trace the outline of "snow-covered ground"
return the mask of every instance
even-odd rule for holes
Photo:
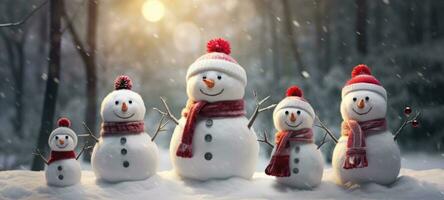
[[[403,158],[403,168],[399,180],[389,187],[372,184],[345,189],[334,184],[332,170],[328,168],[324,173],[323,182],[318,188],[311,190],[298,190],[275,184],[274,178],[267,176],[261,172],[257,172],[251,181],[238,178],[233,178],[226,180],[217,180],[202,182],[183,180],[175,175],[172,171],[168,170],[171,166],[166,156],[162,158],[161,165],[162,170],[155,176],[143,181],[117,183],[113,184],[97,182],[92,172],[85,165],[82,178],[81,184],[64,188],[47,187],[43,172],[35,172],[23,170],[19,171],[6,171],[0,172],[0,199],[88,199],[210,199],[444,199],[444,160],[442,155],[432,157],[424,155],[408,155]],[[265,165],[264,159],[259,165]]]

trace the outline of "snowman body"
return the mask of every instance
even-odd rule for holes
[[[375,183],[384,185],[388,185],[396,181],[400,170],[401,164],[400,150],[394,140],[391,131],[387,130],[385,119],[387,110],[387,96],[386,91],[375,77],[371,75],[370,69],[364,65],[357,65],[352,72],[352,77],[346,84],[342,90],[341,114],[344,121],[352,120],[361,124],[377,120],[385,122],[378,127],[384,127],[372,132],[366,132],[361,129],[365,146],[349,147],[354,148],[364,149],[368,164],[367,166],[352,167],[346,170],[344,165],[349,148],[347,144],[349,137],[346,133],[341,136],[335,147],[332,158],[332,165],[336,178],[336,182],[341,185],[347,185],[367,183]],[[352,145],[357,143],[361,144],[361,142],[350,141]],[[358,127],[355,127],[355,132],[359,133]],[[347,161],[347,165],[353,164],[355,164]],[[352,159],[353,154],[349,155]]]
[[[287,97],[280,101],[277,105],[273,113],[273,121],[276,129],[279,131],[276,136],[276,144],[270,162],[265,171],[267,175],[276,176],[276,182],[299,189],[310,189],[319,185],[321,182],[323,174],[324,160],[320,151],[314,143],[312,128],[314,123],[315,115],[313,108],[303,97],[302,91],[296,86],[292,86],[287,89]],[[273,159],[278,159],[281,155],[289,155],[288,166],[289,176],[284,176],[281,174],[283,170],[280,165],[273,163]],[[286,145],[282,152],[278,152],[282,145]],[[287,136],[288,144],[281,143],[285,141]],[[309,137],[304,135],[308,129]],[[276,163],[280,162],[276,160]]]
[[[47,182],[48,185],[55,186],[63,187],[64,186],[70,186],[76,184],[80,182],[81,174],[81,168],[79,162],[75,159],[71,158],[73,159],[64,159],[56,161],[53,162],[46,167],[45,171],[45,175]]]
[[[137,180],[143,180],[155,174],[158,166],[158,150],[156,144],[150,140],[152,139],[146,132],[134,135],[110,136],[100,138],[98,143],[95,145],[92,156],[92,168],[98,179],[113,182]]]
[[[151,137],[144,131],[144,126],[143,122],[146,109],[142,98],[138,93],[131,91],[131,80],[126,76],[121,76],[116,79],[115,86],[116,90],[108,94],[102,102],[101,109],[101,115],[103,120],[101,136],[98,142],[94,147],[91,159],[92,168],[98,180],[110,182],[133,181],[146,179],[156,173],[158,164],[158,152],[157,145],[151,141]],[[111,126],[111,129],[118,131],[107,131],[106,126]],[[134,124],[138,124],[138,128],[134,128]]]
[[[256,164],[258,159],[259,147],[254,131],[247,127],[248,121],[244,116],[232,118],[209,118],[203,117],[198,119],[193,139],[193,157],[189,158],[185,158],[176,156],[177,149],[181,140],[186,118],[180,118],[179,125],[175,128],[170,145],[170,155],[174,169],[180,176],[193,179],[201,180],[216,179],[220,179],[232,177],[241,177],[247,179],[251,178],[255,170]]]
[[[193,114],[193,116],[182,117],[175,129],[170,144],[170,158],[175,172],[181,177],[199,180],[222,179],[233,177],[238,177],[249,179],[253,176],[258,159],[259,147],[254,131],[248,127],[249,122],[244,115],[243,99],[247,82],[247,76],[245,70],[229,55],[231,51],[229,43],[219,38],[207,42],[207,53],[198,58],[187,70],[186,81],[188,104],[183,113]],[[213,115],[206,115],[194,110],[201,102],[205,102],[204,108],[217,104],[223,106],[211,110]],[[189,125],[194,131],[187,131],[184,135],[184,129],[189,119]],[[242,106],[235,106],[230,103],[242,101]],[[181,145],[186,146],[178,151]],[[191,149],[186,148],[191,145]]]
[[[291,175],[288,177],[276,177],[277,182],[290,186],[297,188],[304,189],[310,189],[317,186],[321,183],[323,172],[323,165],[324,161],[321,152],[317,148],[316,144],[310,143],[290,142],[290,148],[286,149],[290,152],[290,169]]]
[[[343,185],[349,183],[365,183],[372,182],[384,185],[392,183],[396,180],[400,170],[401,162],[400,155],[400,151],[398,146],[393,139],[393,134],[389,131],[383,131],[385,132],[369,135],[365,141],[367,146],[366,151],[368,162],[368,166],[364,168],[346,169],[343,168],[347,147],[347,143],[348,137],[344,136],[341,136],[334,150],[332,160],[332,166],[337,176],[337,183]]]
[[[74,150],[77,144],[78,139],[76,134],[71,128],[70,130],[71,122],[66,118],[60,118],[57,123],[59,127],[53,130],[48,138],[48,142],[51,152],[48,162],[48,164],[45,169],[45,175],[46,181],[49,186],[53,186],[62,187],[74,185],[80,182],[81,178],[81,169],[80,164],[76,158]]]

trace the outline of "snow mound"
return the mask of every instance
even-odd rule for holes
[[[238,178],[233,178],[226,180],[217,180],[202,182],[181,179],[171,171],[163,171],[145,181],[125,182],[114,184],[97,182],[92,171],[83,171],[81,184],[64,188],[50,187],[46,185],[43,172],[21,171],[6,171],[0,172],[0,199],[50,199],[98,199],[194,199],[320,199],[444,199],[444,169],[435,169],[419,171],[407,169],[402,169],[398,181],[388,187],[375,184],[369,184],[349,189],[341,188],[334,184],[332,170],[327,168],[324,173],[323,182],[318,188],[311,190],[299,190],[286,187],[276,184],[273,177],[269,177],[262,173],[255,173],[253,180],[246,180]]]

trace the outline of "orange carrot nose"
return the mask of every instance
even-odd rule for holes
[[[205,79],[203,80],[207,87],[209,88],[213,88],[215,84],[214,80],[210,79]]]
[[[59,140],[59,142],[62,146],[64,144],[64,140]]]
[[[122,112],[126,112],[128,109],[128,108],[125,102],[123,103],[121,108]]]
[[[363,99],[362,99],[358,102],[357,106],[359,109],[363,109],[365,107],[365,103]]]
[[[294,113],[291,113],[290,120],[291,122],[295,122],[296,120],[296,115],[295,117]]]

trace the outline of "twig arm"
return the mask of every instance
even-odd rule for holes
[[[326,143],[325,139],[326,141],[327,132],[325,132],[323,138],[321,142],[317,148],[318,149],[319,149],[325,144],[329,142],[327,141]]]
[[[418,111],[413,118],[409,120],[410,119],[405,120],[397,130],[394,135],[394,140],[397,140],[398,136],[401,134],[403,129],[406,125],[411,123],[419,118],[420,114],[420,112]]]
[[[161,114],[162,115],[166,116],[172,120],[177,126],[179,123],[179,122],[177,118],[173,115],[166,101],[163,97],[160,97],[161,100],[163,105],[166,110],[165,112],[157,108],[152,108]]]
[[[274,145],[269,142],[268,138],[267,134],[268,136],[267,132],[264,132],[263,137],[263,139],[259,139],[256,141],[261,142],[262,142],[268,145],[272,148],[274,148]]]
[[[254,111],[252,115],[249,120],[248,124],[248,128],[250,129],[254,123],[259,113],[263,112],[267,110],[269,110],[275,107],[276,105],[277,104],[273,104],[269,106],[262,108],[261,109],[261,105],[267,101],[270,97],[271,96],[268,96],[259,101],[257,95],[256,91],[253,91],[253,94],[255,98],[256,102],[256,106]]]
[[[89,137],[93,138],[95,141],[96,142],[100,141],[99,140],[92,132],[86,124],[84,121],[83,123],[82,123],[85,128],[88,132]]]
[[[164,122],[163,122],[165,118],[165,115],[162,115],[162,116],[157,127],[153,137],[152,137],[151,141],[154,141],[157,136],[159,132],[160,132],[167,130],[163,128],[169,123],[169,120],[167,120]]]
[[[319,123],[319,125],[314,125],[316,126],[324,130],[325,130],[326,134],[328,134],[332,140],[336,143],[338,143],[338,139],[334,136],[333,132],[326,126],[324,124],[319,118],[318,116],[315,117],[318,119]]]
[[[43,161],[47,166],[48,164],[48,160],[46,159],[45,158],[42,154],[39,149],[35,149],[32,154],[35,156],[39,156]]]
[[[93,148],[92,146],[87,146],[88,144],[87,142],[82,148],[78,155],[76,156],[76,160],[78,160],[85,151],[85,150]]]

